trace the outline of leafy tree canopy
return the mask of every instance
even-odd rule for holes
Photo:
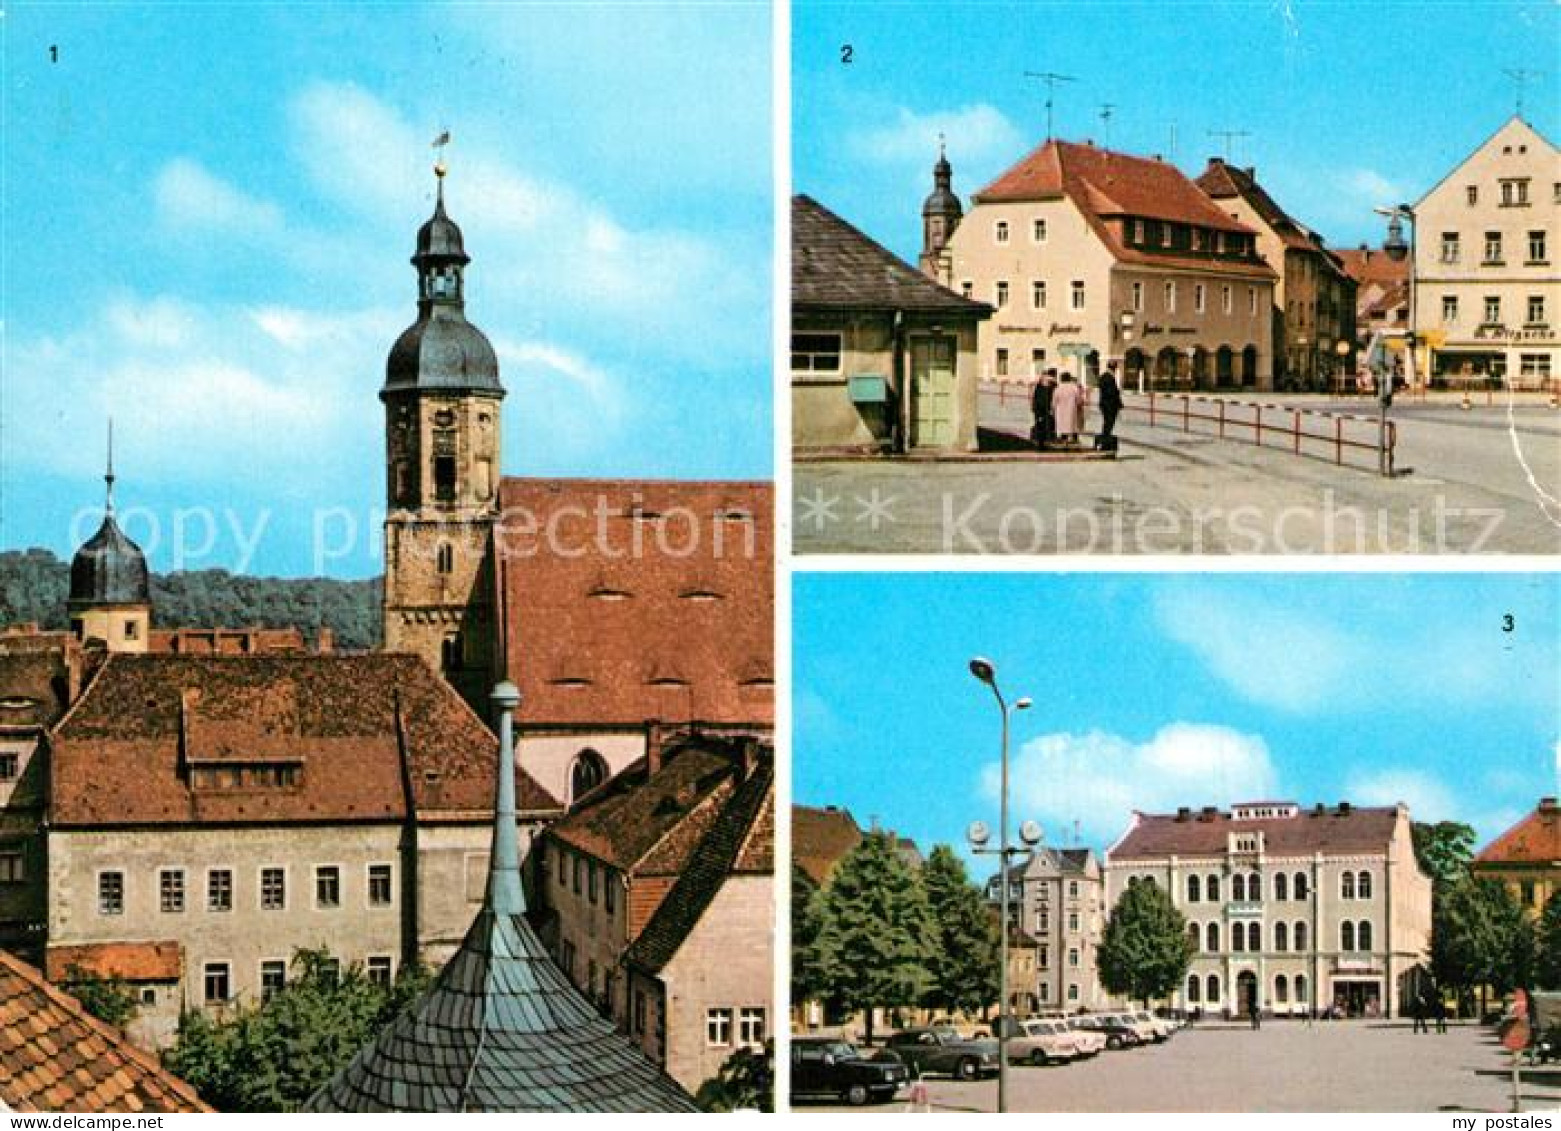
[[[1152,881],[1130,884],[1110,913],[1096,956],[1102,985],[1110,992],[1145,1002],[1170,995],[1183,981],[1195,952],[1183,915],[1174,906],[1168,893]]]
[[[1413,846],[1419,866],[1439,885],[1452,884],[1466,875],[1477,843],[1476,831],[1470,826],[1461,822],[1444,821],[1435,823],[1412,823]]]
[[[1445,888],[1433,905],[1432,969],[1439,982],[1466,992],[1476,987],[1489,987],[1502,994],[1531,977],[1535,955],[1533,928],[1524,916],[1521,908],[1502,883],[1466,876]]]
[[[132,1020],[138,1009],[138,1002],[134,989],[118,977],[102,978],[73,963],[67,967],[63,988],[73,996],[89,1014],[117,1028],[122,1028]]]
[[[773,1047],[763,1051],[747,1048],[738,1049],[723,1063],[717,1076],[703,1083],[695,1096],[695,1103],[706,1112],[729,1112],[741,1110],[751,1110],[774,1113],[774,1088]]]
[[[983,1011],[999,997],[1000,939],[995,921],[984,904],[981,891],[970,883],[963,863],[947,845],[937,845],[920,872],[935,934],[928,965],[929,984],[922,1003],[930,1007],[970,1013]]]
[[[1535,981],[1539,988],[1554,991],[1561,991],[1561,890],[1557,890],[1549,898],[1541,914],[1537,928],[1538,956]]]

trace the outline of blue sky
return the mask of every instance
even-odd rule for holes
[[[977,817],[996,827],[999,716],[991,694],[966,668],[976,654],[992,659],[1009,702],[1028,694],[1035,707],[1015,716],[1012,749],[1014,820],[1037,819],[1053,845],[1070,843],[1076,820],[1084,842],[1101,849],[1122,832],[1131,813],[1263,799],[1409,805],[1416,819],[1459,819],[1475,826],[1483,844],[1561,786],[1561,588],[1554,574],[1223,574],[1219,575],[801,574],[794,580],[795,799],[801,804],[846,806],[865,827],[873,818],[923,843],[963,844],[963,829]]]
[[[1230,152],[1239,164],[1252,166],[1283,207],[1339,248],[1380,241],[1383,227],[1372,206],[1417,199],[1514,112],[1516,87],[1503,68],[1548,71],[1528,84],[1525,116],[1548,137],[1557,138],[1557,50],[1561,11],[1551,0],[1389,0],[1373,3],[1271,0],[979,3],[827,3],[793,0],[793,189],[810,194],[912,261],[921,246],[920,204],[929,190],[939,131],[946,132],[957,192],[965,199],[1046,138],[1045,86],[1024,72],[1055,72],[1077,79],[1056,89],[1055,134],[1146,155],[1161,154],[1194,176],[1227,145],[1210,130],[1247,131]],[[1108,129],[1099,116],[1106,103],[1116,105]],[[851,63],[841,63],[844,44],[851,45]]]
[[[105,418],[115,417],[120,506],[157,568],[246,565],[254,573],[364,575],[377,572],[383,487],[381,407],[376,395],[390,343],[415,316],[412,237],[433,206],[432,137],[450,129],[448,207],[467,235],[469,315],[496,343],[506,386],[505,469],[509,474],[769,477],[771,454],[771,13],[766,3],[619,5],[15,4],[4,13],[4,387],[0,394],[0,549],[42,545],[66,555],[97,520]],[[316,546],[316,521],[331,533],[329,546]]]

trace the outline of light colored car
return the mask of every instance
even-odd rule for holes
[[[1161,1043],[1167,1038],[1167,1034],[1151,1020],[1142,1019],[1134,1012],[1121,1012],[1109,1016],[1113,1020],[1125,1027],[1131,1029],[1138,1034],[1142,1043]]]
[[[1133,1013],[1135,1019],[1152,1026],[1159,1035],[1158,1039],[1163,1041],[1173,1035],[1179,1027],[1168,1019],[1160,1017],[1147,1010],[1140,1010]]]
[[[1085,1055],[1076,1034],[1064,1022],[1033,1018],[1019,1022],[1013,1035],[1008,1038],[1007,1049],[1010,1063],[1023,1063],[1037,1066],[1069,1062]]]

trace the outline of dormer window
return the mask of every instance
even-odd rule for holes
[[[711,602],[723,600],[725,595],[712,589],[703,587],[693,587],[679,593],[680,599],[698,602]]]

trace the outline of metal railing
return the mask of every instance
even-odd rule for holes
[[[1378,417],[1279,404],[1235,400],[1200,394],[1149,393],[1124,393],[1123,415],[1135,417],[1150,426],[1179,430],[1186,434],[1247,443],[1272,450],[1287,450],[1295,455],[1345,465],[1347,457],[1364,452],[1373,468],[1393,470],[1396,445],[1396,422]],[[1033,385],[1015,383],[1011,385],[982,385],[981,392],[997,399],[999,406],[1029,405]],[[1086,390],[1085,404],[1093,402],[1092,390]],[[1365,459],[1351,466],[1365,465]]]

